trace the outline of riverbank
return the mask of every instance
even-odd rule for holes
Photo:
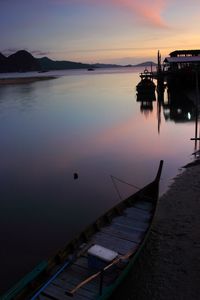
[[[193,164],[188,166],[184,172],[176,177],[168,192],[161,197],[154,225],[147,243],[129,276],[112,297],[112,300],[168,300],[179,299],[183,300],[194,299],[200,299],[200,287],[199,283],[200,273],[200,241],[199,237],[200,231],[200,164]]]
[[[8,78],[10,77],[6,78],[0,78],[0,87],[1,85],[14,84],[20,84],[31,83],[36,81],[40,81],[53,79],[58,78],[55,76],[34,76],[30,77],[16,77]]]

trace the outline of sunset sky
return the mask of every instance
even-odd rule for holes
[[[179,49],[200,49],[200,43],[199,21],[200,13],[200,0],[84,0],[0,0],[0,26],[1,30],[0,41],[0,50],[4,55],[8,55],[20,49],[25,49],[29,51],[36,57],[47,56],[52,59],[77,61],[93,63],[98,62],[127,64],[129,63],[133,64],[142,62],[148,60],[156,61],[157,50],[160,49],[163,58],[170,52]]]

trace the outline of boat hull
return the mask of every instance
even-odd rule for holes
[[[100,300],[104,300],[109,299],[109,298],[113,293],[123,282],[133,267],[144,246],[145,245],[151,231],[151,230],[153,223],[158,204],[158,200],[156,203],[154,214],[154,216],[146,234],[145,237],[142,242],[139,249],[138,249],[137,253],[135,253],[134,257],[131,259],[128,265],[121,274],[112,286],[109,287],[105,290],[103,295],[101,296],[97,296],[97,299]],[[157,200],[158,198],[158,193],[157,195]]]

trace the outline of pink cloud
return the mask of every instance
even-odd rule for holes
[[[138,20],[143,23],[152,25],[158,27],[169,27],[162,16],[163,13],[167,4],[174,0],[99,0],[52,0],[50,1],[54,1],[58,3],[64,3],[74,5],[72,4],[76,4],[103,5],[107,5],[115,7],[119,7],[123,9],[124,10],[128,11]]]
[[[107,0],[113,3],[114,5],[118,5],[122,7],[123,8],[127,9],[143,22],[156,26],[161,27],[167,27],[167,25],[163,18],[162,19],[162,14],[166,5],[166,1],[164,0]]]

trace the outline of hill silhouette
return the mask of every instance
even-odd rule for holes
[[[157,64],[151,61],[148,61],[134,65],[134,67],[144,67],[157,66]]]
[[[39,70],[40,66],[36,58],[35,58],[28,52],[24,50],[21,50],[7,57],[0,53],[0,72],[21,72],[34,71]]]
[[[77,69],[88,68],[92,66],[90,64],[86,64],[77,62],[67,61],[56,61],[52,60],[47,57],[43,57],[38,59],[37,60],[40,66],[40,69],[45,71],[52,70],[58,70],[73,69]]]
[[[0,53],[0,73],[5,72],[17,72],[40,71],[60,70],[71,69],[78,69],[101,68],[113,68],[122,67],[122,65],[110,64],[102,64],[98,63],[94,64],[87,64],[79,62],[67,61],[58,61],[47,58],[49,57],[36,58],[30,53],[25,50],[21,50],[7,57]],[[151,62],[147,62],[136,65],[127,65],[126,67],[142,66],[146,66],[155,65],[155,63]]]
[[[4,55],[0,53],[0,71],[2,72],[6,72],[8,67],[7,60],[7,59]]]

